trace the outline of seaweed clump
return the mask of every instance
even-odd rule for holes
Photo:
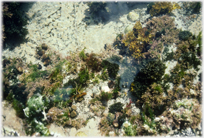
[[[36,51],[37,57],[36,55],[37,58],[42,60],[44,66],[49,66],[47,65],[51,64],[51,60],[49,55],[47,54],[45,54],[45,53],[48,48],[48,46],[44,43],[43,43],[38,47],[37,46]]]
[[[24,67],[26,66],[23,62],[21,58],[12,58],[14,59],[8,58],[10,59],[4,59],[3,62],[3,96],[3,100],[6,100],[10,102],[15,110],[16,110],[16,115],[19,117],[23,118],[25,117],[23,111],[23,109],[25,106],[27,94],[22,92],[26,89],[26,85],[24,83],[20,82],[19,77],[24,71]]]
[[[121,102],[116,102],[118,103],[112,104],[109,108],[109,112],[115,114],[117,112],[122,112],[123,107],[122,109],[123,105]]]
[[[191,2],[190,5],[191,10],[192,8],[192,13],[199,13],[201,8],[201,2]]]
[[[152,38],[153,37],[151,33],[150,34],[151,30],[149,28],[149,30],[146,28],[142,28],[142,26],[140,22],[138,20],[135,24],[135,25],[132,31],[129,32],[129,33],[122,37],[122,45],[123,43],[125,47],[128,47],[131,54],[135,59],[139,59],[139,58],[143,57],[143,53],[147,51],[147,45]]]
[[[101,66],[101,62],[97,57],[96,59],[96,54],[93,53],[89,54],[86,58],[86,64],[88,68],[89,69],[93,71],[91,72],[98,72],[102,69]]]
[[[164,63],[163,64],[161,60],[155,60],[157,61],[152,61],[148,62],[146,66],[135,76],[134,81],[131,85],[131,89],[130,91],[139,99],[141,99],[141,97],[143,94],[151,84],[155,83],[153,82],[157,83],[161,82],[162,77],[164,74],[166,67]]]
[[[148,12],[149,12],[151,16],[156,16],[164,14],[171,13],[174,9],[178,9],[182,8],[176,3],[173,3],[173,4],[170,2],[154,2],[156,3],[152,3],[148,6],[147,11]]]
[[[165,91],[163,90],[165,89],[163,89],[161,84],[154,83],[148,88],[147,88],[146,92],[142,95],[140,100],[137,101],[137,105],[141,105],[139,106],[146,105],[144,106],[143,106],[143,110],[147,116],[148,115],[149,115],[147,106],[152,109],[153,114],[157,116],[158,115],[159,115],[165,110],[167,105],[166,103],[167,97],[164,96]]]
[[[192,33],[188,31],[180,31],[179,34],[179,38],[180,40],[184,40],[184,41],[189,39],[190,36],[192,36]]]
[[[22,12],[21,7],[23,3],[15,2],[4,2],[3,5],[3,38],[4,42],[6,42],[10,39],[14,39],[19,40],[25,39],[25,37],[28,32],[26,28],[23,27],[27,24],[27,18],[23,16],[23,10]]]
[[[192,14],[196,14],[200,13],[201,9],[200,11],[201,7],[201,4],[202,6],[201,2],[183,2],[183,5],[186,10],[186,14],[189,14],[187,15]]]
[[[41,134],[39,135],[49,136],[50,134],[48,128],[45,126],[46,124],[45,120],[47,119],[46,116],[45,111],[49,106],[49,102],[50,102],[48,98],[39,94],[35,94],[37,95],[34,95],[30,98],[28,100],[26,104],[28,106],[23,110],[25,115],[27,118],[27,123],[30,128],[30,130],[28,126],[26,130],[27,134],[34,134],[32,133],[37,132]]]
[[[112,63],[106,60],[103,60],[101,64],[101,65],[103,68],[107,68],[109,77],[112,78],[114,78],[115,79],[117,74],[119,70],[119,65],[115,63]]]
[[[132,31],[124,35],[120,36],[119,40],[117,40],[116,45],[120,44],[119,45],[119,47],[123,47],[121,51],[124,53],[124,48],[127,52],[126,53],[130,54],[137,60],[143,59],[145,58],[152,59],[156,59],[161,58],[161,54],[163,51],[165,46],[175,43],[177,44],[179,41],[178,37],[179,31],[175,26],[174,21],[174,19],[166,15],[163,16],[154,18],[153,18],[147,22],[146,27],[142,27],[142,25],[138,20],[135,24]]]
[[[105,2],[88,2],[87,5],[88,5],[90,10],[90,14],[95,18],[97,17],[102,18],[100,19],[104,22],[108,20],[110,15],[109,16],[109,12],[106,6],[107,3]]]

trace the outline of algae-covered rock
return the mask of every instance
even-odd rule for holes
[[[71,118],[75,118],[77,116],[77,112],[76,111],[72,111],[70,115]]]

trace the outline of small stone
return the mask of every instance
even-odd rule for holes
[[[103,112],[103,116],[106,117],[107,117],[109,113],[108,110],[106,110]]]
[[[82,97],[80,98],[78,98],[77,101],[80,102],[85,98]]]
[[[159,122],[160,120],[159,116],[158,118],[157,116],[154,120],[155,122]]]
[[[114,131],[110,131],[109,134],[109,136],[114,137],[112,136],[116,136]]]
[[[23,68],[19,66],[20,67],[15,68],[17,69],[19,73],[23,73]]]
[[[72,105],[71,108],[76,111],[77,109],[76,105]]]
[[[95,129],[96,128],[98,123],[96,123],[98,122],[93,119],[95,118],[91,118],[88,122],[86,127],[90,129]]]
[[[85,108],[84,110],[85,112],[89,112],[89,108]]]
[[[144,124],[143,128],[148,131],[150,129],[148,125]]]
[[[113,88],[115,83],[111,80],[108,82],[108,87],[111,88]]]
[[[97,88],[96,86],[92,88],[92,92],[95,94],[99,92],[98,86]]]
[[[139,19],[139,14],[138,14],[134,12],[129,12],[128,16],[127,17],[130,21],[134,22]]]
[[[52,123],[49,128],[49,130],[50,134],[54,136],[55,137],[65,137],[66,135],[64,128],[61,126],[59,126],[54,123]]]
[[[109,87],[107,86],[102,86],[101,89],[101,91],[108,92],[110,91]]]
[[[42,49],[47,50],[48,48],[48,46],[44,43],[41,45]]]
[[[48,66],[51,62],[51,60],[49,58],[47,61],[46,59],[43,63],[44,66]]]
[[[42,67],[38,62],[37,67],[38,69],[42,69]]]
[[[37,53],[40,57],[41,56],[46,53],[45,52],[45,51],[40,49],[37,51]]]
[[[119,125],[117,120],[114,120],[113,122],[113,126],[117,128]]]
[[[77,116],[77,112],[76,111],[72,111],[70,115],[71,118],[75,118]]]
[[[127,127],[131,125],[128,121],[125,121],[122,126],[127,128]]]
[[[91,98],[94,98],[95,97],[95,93],[91,93]]]

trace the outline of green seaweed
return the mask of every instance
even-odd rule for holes
[[[49,74],[47,70],[43,71],[41,71],[38,69],[36,64],[28,66],[31,68],[32,72],[32,73],[27,76],[26,81],[30,80],[28,81],[34,81],[38,78],[42,78],[48,75]]]
[[[166,67],[164,63],[160,60],[155,60],[157,61],[152,61],[148,62],[148,64],[135,76],[134,81],[131,85],[131,91],[136,97],[140,99],[143,94],[147,89],[149,86],[155,82],[159,83],[160,82],[161,82],[163,74],[164,74]]]
[[[79,53],[79,57],[84,61],[85,61],[87,57],[84,52],[85,49],[84,49]]]
[[[19,117],[24,118],[25,116],[23,110],[25,108],[23,104],[14,98],[12,102],[12,105],[16,112],[16,115]]]
[[[112,93],[104,92],[102,90],[101,94],[101,98],[100,96],[101,100],[101,101],[105,101],[106,102],[112,98]]]
[[[191,2],[190,5],[191,10],[192,8],[192,13],[199,13],[202,5],[201,6],[201,2]]]
[[[62,69],[62,67],[65,61],[62,61],[57,64],[52,72],[49,77],[52,84],[53,83],[58,82],[62,82],[63,78],[62,73],[61,75]]]
[[[79,76],[76,80],[76,81],[79,86],[82,85],[83,86],[87,84],[87,82],[90,78],[89,72],[87,68],[84,68],[86,69],[82,69],[79,73],[78,76]]]
[[[199,32],[199,35],[197,36],[197,40],[199,47],[198,45],[197,51],[197,55],[200,56],[201,56],[202,46],[202,32]]]
[[[123,108],[123,104],[120,102],[116,102],[118,103],[115,103],[111,105],[110,104],[109,111],[109,112],[115,114],[117,112],[122,112]]]
[[[108,67],[106,67],[102,69],[102,72],[100,76],[97,77],[101,79],[104,81],[108,79],[108,73],[106,68]]]
[[[22,7],[23,3],[17,2],[4,2],[3,5],[3,23],[4,29],[3,33],[5,38],[5,42],[9,42],[12,39],[17,41],[18,40],[25,40],[25,37],[28,32],[27,28],[23,27],[29,22],[27,22],[28,20],[24,15],[23,11],[21,9],[21,5]],[[7,12],[8,12],[12,13],[10,15],[12,16],[8,16],[6,13],[6,7],[8,8]]]
[[[115,85],[113,91],[113,98],[116,99],[118,97],[119,93],[120,89],[121,90],[120,86],[120,82],[121,78],[119,77],[117,77],[115,81]]]
[[[106,60],[103,60],[101,64],[103,68],[107,68],[110,79],[111,78],[115,79],[119,69],[119,65],[115,63],[112,63]]]
[[[180,31],[179,34],[179,39],[185,41],[189,39],[190,37],[191,35],[192,37],[192,33],[188,31]]]

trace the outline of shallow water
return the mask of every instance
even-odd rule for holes
[[[21,9],[29,23],[24,27],[29,31],[21,41],[17,36],[7,37],[3,44],[2,54],[3,68],[3,115],[7,118],[2,121],[5,136],[19,135],[22,136],[29,135],[42,136],[46,135],[53,136],[100,136],[104,135],[115,136],[121,136],[162,135],[166,136],[171,135],[185,135],[192,136],[201,135],[200,121],[201,95],[201,61],[202,53],[199,53],[199,32],[201,29],[202,17],[200,11],[194,11],[191,7],[197,6],[182,2],[177,2],[181,8],[172,10],[170,14],[166,13],[164,14],[151,16],[147,11],[149,2],[116,2],[98,3],[92,7],[85,2],[34,2],[21,4]],[[190,110],[184,101],[183,104],[184,108],[176,105],[178,101],[186,98],[193,104],[194,110]],[[114,114],[109,112],[110,107],[120,101],[124,107],[115,107],[116,109],[121,108],[121,111],[116,111]],[[181,39],[181,35],[177,32],[190,31],[191,34],[187,41]],[[15,108],[17,116],[13,115],[12,116],[7,115],[6,107]],[[161,66],[156,66],[149,64],[160,59],[163,64],[155,63],[155,65],[165,65],[166,69],[161,69]],[[164,123],[161,116],[164,116],[168,123],[167,128],[161,131],[161,127]],[[16,123],[17,126],[8,126],[12,117],[20,121]],[[176,130],[180,128],[186,131],[178,134],[173,129],[175,126]],[[174,49],[172,58],[167,61],[168,54]],[[160,124],[155,125],[153,119],[160,118]],[[188,124],[197,130],[193,132],[188,129]],[[184,119],[180,115],[183,111],[188,112],[189,116],[183,113]],[[169,74],[171,79],[165,80],[165,74]],[[141,25],[139,30],[135,24],[139,21]],[[171,122],[171,117],[180,122],[176,123]],[[170,20],[174,17],[174,22],[170,24],[166,20]],[[19,127],[23,124],[26,126],[19,132]],[[171,111],[171,116],[167,117],[165,113]],[[170,90],[174,92],[174,98],[167,98],[172,96]],[[135,122],[130,119],[137,115]],[[151,108],[145,106],[149,102]],[[172,88],[166,88],[168,83]],[[196,111],[199,115],[194,118]],[[177,86],[184,89],[177,90]],[[129,124],[128,131],[125,125]],[[181,46],[182,42],[187,48]],[[184,55],[187,51],[192,53]],[[101,63],[106,59],[105,65]],[[150,112],[154,112],[153,118]],[[184,126],[178,124],[184,122]],[[121,114],[126,115],[124,119]],[[156,22],[161,19],[161,23]],[[136,78],[138,74],[141,78]],[[177,95],[177,91],[182,92]],[[119,121],[117,115],[121,117]],[[166,24],[162,26],[165,20]],[[118,84],[118,78],[121,82]],[[10,129],[15,130],[12,133]],[[162,17],[166,17],[164,21]],[[158,93],[161,89],[162,93]],[[152,24],[147,22],[152,21]],[[141,55],[139,58],[134,58]],[[170,105],[168,100],[171,100]],[[133,35],[130,34],[132,30]]]

